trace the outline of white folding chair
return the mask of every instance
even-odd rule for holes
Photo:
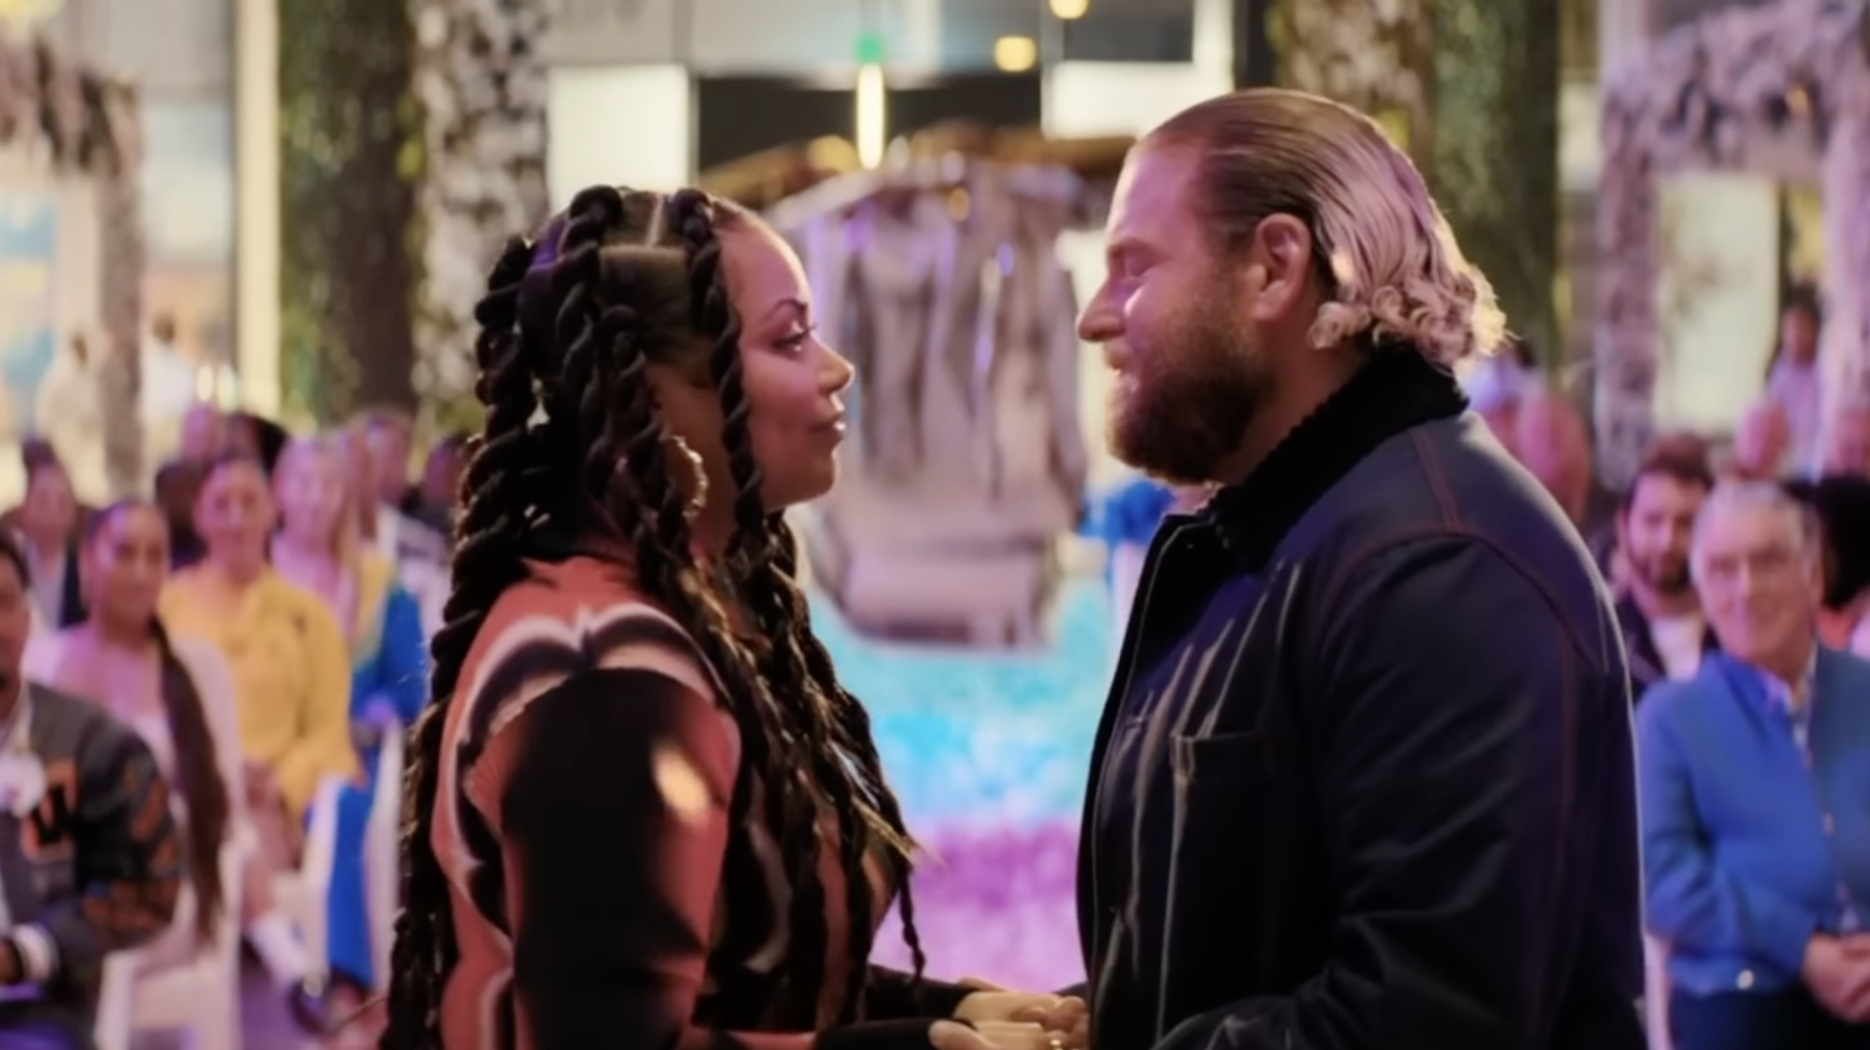
[[[116,952],[106,960],[94,1036],[98,1050],[128,1050],[133,1034],[140,1031],[180,1031],[194,1050],[237,1050],[241,1045],[239,986],[240,908],[244,849],[231,838],[220,851],[223,898],[222,915],[213,941],[190,961],[151,972],[143,972],[141,952]],[[181,915],[177,921],[193,922],[193,915]]]
[[[400,884],[400,828],[402,812],[402,780],[405,761],[406,734],[403,727],[395,725],[385,731],[378,755],[372,804],[367,820],[363,859],[367,913],[369,920],[370,945],[378,989],[387,988]]]
[[[294,924],[317,973],[328,973],[328,897],[335,852],[339,799],[349,780],[332,774],[321,781],[310,807],[301,863],[297,869],[276,875],[273,886],[274,898],[281,910]]]

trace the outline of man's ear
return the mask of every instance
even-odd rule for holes
[[[1267,216],[1258,223],[1248,247],[1249,271],[1257,287],[1253,288],[1251,317],[1258,323],[1272,323],[1284,319],[1305,297],[1312,272],[1315,247],[1309,228],[1296,217],[1282,213]]]

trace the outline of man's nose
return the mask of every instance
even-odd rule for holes
[[[1100,287],[1086,305],[1078,323],[1078,335],[1081,340],[1088,343],[1100,344],[1111,341],[1122,334],[1123,328],[1121,311],[1118,307],[1107,283]]]

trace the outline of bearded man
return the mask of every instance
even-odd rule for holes
[[[1628,679],[1608,592],[1559,507],[1469,412],[1451,370],[1500,341],[1504,322],[1485,279],[1465,262],[1415,168],[1369,119],[1334,103],[1294,92],[1252,89],[1191,107],[1145,137],[1127,160],[1108,225],[1108,274],[1079,325],[1115,372],[1109,439],[1120,458],[1171,483],[1222,486],[1199,512],[1168,519],[1150,551],[1094,753],[1080,855],[1079,906],[1095,1049],[1264,1050],[1637,1050],[1643,970]]]
[[[1657,442],[1645,456],[1617,514],[1617,543],[1624,568],[1622,592],[1616,606],[1631,675],[1632,699],[1639,702],[1651,687],[1668,680],[1687,680],[1696,677],[1704,654],[1719,646],[1705,617],[1690,573],[1690,548],[1695,521],[1715,482],[1705,447],[1693,439],[1675,438]]]

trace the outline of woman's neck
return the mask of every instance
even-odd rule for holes
[[[142,652],[154,647],[154,637],[149,620],[135,620],[97,615],[84,621],[74,629],[76,634],[94,649],[116,649]]]
[[[335,564],[338,559],[329,541],[320,542],[311,538],[283,531],[274,539],[272,547],[275,560],[288,559],[304,563],[319,565]]]
[[[243,589],[257,582],[264,573],[267,567],[266,561],[262,558],[249,561],[242,559],[210,559],[207,564],[209,569],[220,582],[233,589]]]

